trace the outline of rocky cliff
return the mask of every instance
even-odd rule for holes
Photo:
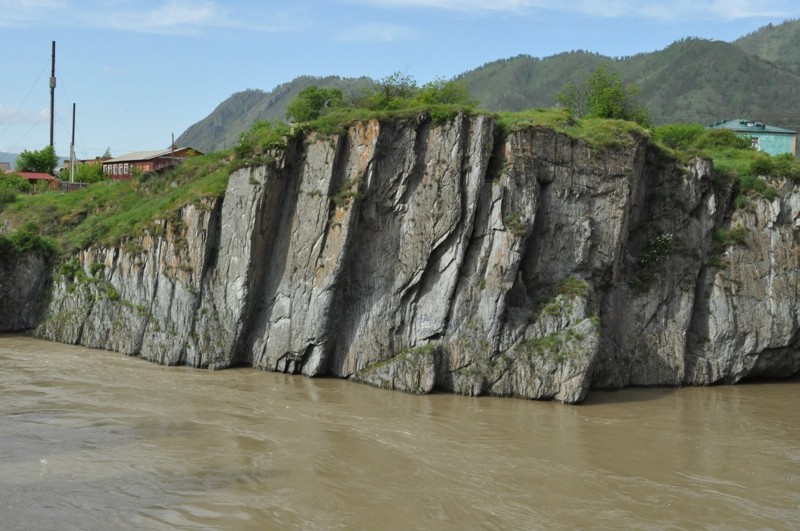
[[[0,320],[0,332],[9,332],[20,331],[34,328],[40,321],[47,305],[47,290],[49,289],[50,265],[47,260],[37,253],[0,252]]]
[[[800,228],[800,190],[785,182],[775,200],[753,199],[748,209],[731,209],[730,185],[715,177],[710,162],[698,159],[685,166],[659,152],[643,137],[629,133],[612,145],[598,146],[537,126],[499,136],[493,118],[460,116],[441,125],[424,115],[405,121],[357,123],[338,136],[300,135],[268,165],[237,170],[231,175],[225,197],[187,206],[147,234],[114,248],[91,247],[58,270],[46,315],[35,331],[40,337],[123,352],[157,362],[218,369],[239,365],[312,376],[331,375],[420,394],[437,389],[472,395],[484,394],[580,402],[591,387],[710,384],[766,376],[789,376],[800,372],[798,344],[798,255],[794,239]]]

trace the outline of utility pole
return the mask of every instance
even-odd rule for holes
[[[75,127],[76,109],[76,105],[77,104],[73,103],[72,124],[72,132],[70,148],[70,182],[73,183],[74,181],[75,163],[76,165],[75,154]]]
[[[55,69],[55,60],[56,42],[52,40],[52,60],[51,75],[49,84],[50,88],[50,147],[54,147],[54,97],[56,84]]]

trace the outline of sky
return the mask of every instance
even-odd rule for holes
[[[231,94],[248,89],[270,90],[301,75],[383,78],[397,71],[410,75],[420,84],[439,78],[447,79],[492,61],[522,54],[544,57],[576,49],[617,57],[659,50],[686,36],[732,41],[767,24],[800,17],[800,3],[796,0],[682,0],[660,1],[622,0],[235,0],[0,0],[0,151],[16,153],[41,149],[49,144],[50,75],[52,41],[56,41],[55,146],[58,155],[69,155],[73,102],[76,107],[76,157],[93,158],[109,150],[115,157],[133,151],[167,148],[175,137],[210,113]]]

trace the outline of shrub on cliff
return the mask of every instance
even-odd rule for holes
[[[601,65],[590,75],[579,83],[570,82],[557,96],[559,103],[578,118],[587,117],[610,119],[617,119],[635,122],[647,127],[653,124],[647,110],[637,102],[639,87],[634,84],[625,86],[618,74],[609,70],[605,65]]]
[[[473,109],[477,103],[469,98],[466,86],[462,81],[449,81],[438,78],[419,87],[413,77],[399,71],[381,80],[373,87],[365,91],[354,103],[356,107],[379,111],[408,109],[422,107],[430,107],[440,105],[455,105]]]
[[[234,150],[239,165],[243,166],[255,163],[269,162],[269,151],[286,147],[286,140],[292,133],[292,129],[286,124],[278,119],[273,122],[267,121],[256,122],[250,130],[241,134],[239,141]]]
[[[296,122],[311,122],[332,114],[337,121],[345,121],[350,118],[363,119],[363,111],[379,112],[418,109],[428,109],[434,117],[441,108],[474,108],[478,103],[469,98],[466,86],[463,82],[446,80],[438,78],[419,87],[412,76],[396,71],[347,102],[341,90],[334,88],[329,89],[312,86],[305,89],[288,105],[286,117]]]
[[[286,112],[286,117],[296,122],[306,122],[317,119],[325,110],[342,107],[345,103],[344,94],[339,88],[321,88],[313,85],[301,91],[298,95],[289,105]]]
[[[682,151],[692,150],[696,148],[696,142],[703,136],[707,129],[703,125],[695,123],[691,124],[678,123],[676,124],[670,124],[654,128],[652,136],[653,141],[671,149]]]
[[[4,206],[16,201],[17,195],[21,192],[26,192],[30,191],[31,187],[30,183],[26,180],[14,174],[4,174],[0,173],[0,211]]]
[[[7,236],[0,235],[0,256],[5,257],[17,254],[28,254],[32,253],[41,255],[47,259],[51,259],[57,255],[57,247],[55,243],[51,238],[43,237],[38,234],[38,227],[34,224],[28,222],[25,226]]]

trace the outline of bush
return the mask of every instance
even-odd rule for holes
[[[467,108],[474,108],[478,103],[469,98],[465,82],[437,79],[418,88],[413,77],[398,71],[380,81],[376,86],[365,91],[355,102],[356,107],[377,111],[398,110],[418,108],[425,108],[442,105],[449,106],[459,106]]]
[[[800,160],[788,153],[774,156],[771,163],[773,163],[772,174],[777,177],[781,177],[796,180],[800,179]]]
[[[0,208],[8,204],[15,202],[17,197],[17,193],[12,189],[4,188],[0,188]]]
[[[306,122],[317,119],[325,110],[340,107],[344,105],[344,95],[340,89],[336,88],[322,88],[315,86],[310,86],[300,92],[296,98],[289,105],[286,112],[287,118],[296,122]]]
[[[654,141],[672,149],[687,151],[694,147],[698,140],[706,133],[706,128],[700,124],[670,124],[654,128],[652,137]]]
[[[607,119],[617,119],[636,122],[646,127],[651,126],[652,122],[647,112],[637,101],[639,86],[634,84],[625,86],[617,73],[608,70],[605,65],[601,65],[587,78],[578,84],[570,83],[557,95],[559,103],[578,117],[591,117]]]
[[[9,189],[20,192],[28,192],[32,189],[30,183],[25,179],[15,174],[6,174],[0,173],[0,189]]]
[[[250,130],[242,134],[238,143],[234,150],[235,154],[242,164],[246,164],[268,154],[270,150],[285,148],[287,143],[287,137],[291,136],[292,132],[290,127],[279,119],[273,122],[267,121],[256,122]]]
[[[400,72],[396,72],[382,79],[372,88],[366,90],[356,102],[356,106],[372,110],[396,110],[408,108],[413,106],[412,101],[418,90],[416,82],[412,76]]]
[[[767,154],[763,153],[759,153],[757,157],[751,162],[750,170],[754,175],[761,176],[771,176],[774,171],[774,165],[771,157]]]
[[[695,146],[699,149],[718,148],[722,148],[726,147],[738,149],[752,149],[752,144],[749,138],[737,135],[733,130],[720,128],[718,129],[708,129],[696,141]]]
[[[467,89],[466,83],[459,81],[447,81],[439,78],[431,82],[427,83],[420,88],[414,98],[417,104],[424,106],[435,105],[464,105],[470,107],[476,106],[477,102],[470,100]]]
[[[52,239],[40,236],[31,230],[31,226],[27,226],[10,234],[8,237],[0,236],[0,255],[36,253],[41,255],[49,259],[57,255],[57,249],[56,245]]]

